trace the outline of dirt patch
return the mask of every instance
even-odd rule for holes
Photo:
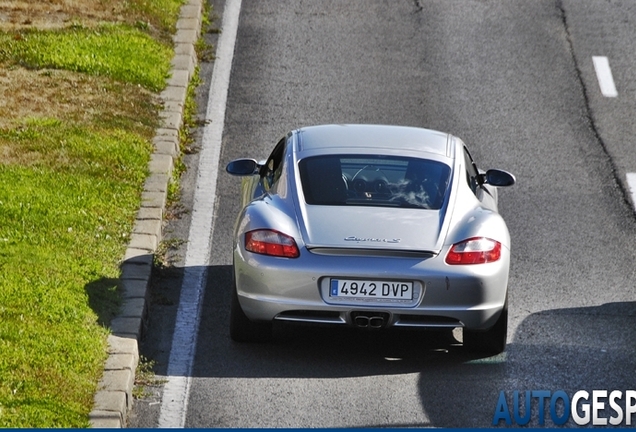
[[[152,119],[138,118],[151,105],[160,104],[159,98],[152,93],[138,86],[114,82],[105,77],[97,77],[59,70],[32,71],[20,68],[14,69],[0,69],[0,128],[4,129],[17,126],[23,119],[31,117],[54,118],[81,123],[92,123],[97,120],[112,119],[136,119],[145,123],[151,123]]]
[[[33,28],[44,29],[62,28],[73,23],[81,23],[87,26],[105,21],[123,21],[125,17],[121,15],[123,11],[122,2],[111,2],[95,0],[0,0],[0,30],[9,31]]]

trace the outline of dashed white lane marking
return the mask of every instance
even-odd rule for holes
[[[158,428],[183,428],[185,424],[194,359],[198,335],[202,300],[207,277],[207,267],[209,263],[219,162],[231,68],[242,0],[227,0],[223,14],[222,31],[218,39],[216,57],[210,87],[206,116],[206,124],[203,133],[192,215],[185,261],[185,267],[167,372],[167,381],[164,388]]]
[[[632,203],[636,211],[636,173],[627,173],[626,175],[627,183],[628,183],[631,195]]]
[[[618,95],[615,85],[610,66],[608,58],[603,56],[594,56],[592,58],[600,88],[602,94],[606,97],[617,97]]]

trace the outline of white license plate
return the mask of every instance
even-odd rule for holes
[[[393,299],[408,300],[412,300],[413,296],[413,282],[401,281],[385,281],[363,280],[331,279],[330,284],[330,297],[366,298]]]

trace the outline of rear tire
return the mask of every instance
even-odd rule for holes
[[[471,330],[464,329],[463,334],[463,340],[464,346],[472,351],[494,355],[501,353],[505,350],[507,338],[508,316],[508,305],[506,300],[500,316],[493,327],[485,331]]]
[[[235,286],[232,291],[232,300],[230,314],[230,335],[232,340],[236,342],[266,342],[270,340],[272,336],[272,322],[258,322],[250,320],[245,314],[241,308]]]

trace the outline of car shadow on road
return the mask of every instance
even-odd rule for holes
[[[444,427],[492,427],[500,393],[504,392],[513,419],[513,391],[519,391],[522,395],[527,390],[565,391],[570,397],[579,390],[607,389],[624,391],[634,387],[633,373],[636,369],[636,302],[615,302],[597,306],[554,309],[531,314],[524,319],[511,336],[504,355],[458,364],[445,364],[441,375],[423,369],[420,379],[420,393],[422,397],[422,406],[433,424]],[[550,410],[549,400],[545,403],[543,425],[540,421],[538,401],[532,399],[530,422],[525,426],[534,427],[557,427],[548,414]],[[520,426],[516,424],[506,425],[505,421],[498,421],[495,426]],[[571,421],[563,425],[567,427],[579,427]],[[453,387],[453,392],[445,391],[444,386]],[[609,417],[613,412],[608,414],[601,411],[600,416]],[[461,409],[461,417],[456,414]]]
[[[366,427],[412,427],[433,425],[443,427],[491,427],[500,392],[504,391],[510,400],[513,392],[537,389],[564,390],[571,395],[579,389],[626,389],[633,386],[633,372],[636,368],[635,344],[636,336],[636,302],[617,302],[597,306],[548,310],[530,314],[509,334],[506,352],[490,358],[466,351],[461,344],[461,333],[425,331],[367,331],[345,328],[302,326],[277,323],[274,327],[274,338],[270,343],[256,344],[234,343],[229,337],[229,319],[231,284],[231,265],[207,267],[208,279],[201,316],[193,378],[342,378],[419,373],[418,386],[422,409],[430,421],[426,424],[370,424]],[[158,340],[157,332],[150,328],[147,336],[155,340],[146,346],[153,348],[148,357],[157,359],[156,372],[161,375],[165,374],[170,346],[164,335],[171,335],[179,295],[171,286],[181,283],[182,271],[173,269],[163,288],[152,288],[150,326],[161,326],[164,339]],[[537,407],[533,406],[533,422],[529,426],[538,426]],[[554,426],[547,418],[545,426]]]

